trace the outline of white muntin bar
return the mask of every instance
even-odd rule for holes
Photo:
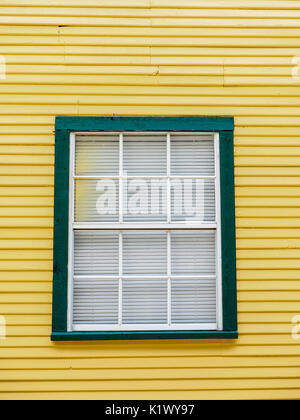
[[[143,179],[147,180],[168,179],[183,179],[181,180],[190,179],[209,179],[214,180],[216,176],[202,176],[194,175],[196,176],[190,175],[169,175],[171,176],[161,175],[156,176],[150,175],[131,175],[127,178],[132,179]],[[121,175],[98,175],[94,174],[96,175],[75,175],[74,178],[76,181],[77,179],[84,180],[92,180],[113,179],[119,179]]]
[[[186,230],[212,230],[216,229],[216,222],[211,223],[209,222],[205,223],[179,222],[172,223],[156,222],[151,223],[145,222],[141,223],[137,222],[115,223],[91,223],[87,222],[85,223],[73,223],[73,228],[80,230],[132,230],[130,229],[139,230],[166,230],[170,229],[175,230],[181,229]]]
[[[216,276],[212,276],[182,275],[170,275],[172,276],[164,275],[124,275],[123,273],[122,278],[125,279],[132,280],[139,279],[143,280],[168,279],[169,276],[173,279],[196,280],[216,280]],[[117,275],[75,275],[74,278],[76,280],[92,280],[90,281],[102,279],[105,280],[117,279],[121,276]]]
[[[186,330],[203,331],[216,330],[218,326],[214,323],[210,323],[204,324],[174,324],[170,326],[166,324],[123,324],[121,326],[114,324],[105,325],[101,324],[98,325],[94,324],[73,324],[73,331],[79,332],[98,331],[171,331]]]

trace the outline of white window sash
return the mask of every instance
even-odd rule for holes
[[[214,137],[215,176],[199,176],[171,175],[171,133],[159,133],[167,136],[167,176],[130,176],[131,179],[167,179],[167,222],[123,222],[123,143],[124,133],[108,133],[112,135],[119,135],[119,176],[101,176],[97,175],[79,176],[75,174],[75,149],[76,135],[100,135],[106,133],[70,133],[70,136],[69,218],[69,253],[68,276],[68,332],[91,331],[131,331],[204,330],[223,330],[222,287],[221,218],[220,175],[219,150],[219,133],[194,133]],[[77,325],[73,323],[73,302],[74,278],[90,279],[94,278],[119,279],[119,286],[118,325],[91,324]],[[179,276],[171,275],[171,269],[170,262],[171,258],[170,233],[174,230],[216,230],[216,276]],[[144,230],[146,229],[167,231],[168,261],[168,271],[167,276],[124,276],[122,272],[123,268],[122,255],[122,232],[133,230]],[[74,276],[74,230],[110,230],[119,231],[119,276]],[[164,324],[122,324],[122,283],[124,279],[135,279],[133,278],[146,279],[166,279],[168,283],[168,322]],[[216,279],[216,323],[184,324],[171,324],[171,280],[176,278],[193,279]],[[215,191],[216,215],[215,222],[171,222],[171,204],[170,183],[171,179],[210,179],[215,181]],[[75,222],[74,218],[75,210],[75,183],[77,179],[97,180],[106,179],[119,179],[119,223],[107,222],[103,223]],[[148,133],[127,133],[131,135],[148,134],[159,134],[147,132]],[[177,132],[173,134],[192,134],[186,132],[182,133]]]

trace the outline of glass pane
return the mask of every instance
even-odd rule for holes
[[[212,136],[203,136],[194,134],[194,135],[186,134],[188,135],[171,135],[171,175],[180,175],[215,176],[215,171],[214,142]]]
[[[200,276],[209,275],[216,275],[216,263],[215,240],[215,231],[202,231],[200,232],[171,232],[171,267],[172,275],[196,275]]]
[[[168,315],[167,304],[168,289],[166,280],[144,280],[123,280],[123,323],[128,324],[167,324]]]
[[[180,279],[171,279],[171,294],[172,300],[171,315],[172,323],[216,323],[216,280],[206,280],[200,279],[196,280]]]
[[[75,222],[119,222],[119,181],[117,180],[106,179],[98,180],[75,180]]]
[[[137,136],[129,135],[124,135],[124,171],[126,171],[128,175],[141,175],[145,176],[152,175],[166,175],[167,169],[167,147],[166,136],[146,135],[135,135]]]
[[[118,233],[91,231],[74,231],[74,275],[118,275],[119,271],[119,241]]]
[[[127,232],[123,234],[123,275],[167,275],[167,235],[163,232],[156,233],[138,232]]]
[[[215,184],[214,180],[208,179],[188,179],[180,178],[171,180],[171,220],[174,222],[178,221],[203,222],[215,222]]]
[[[76,146],[75,161],[76,175],[100,175],[104,176],[119,175],[119,136],[115,135],[103,135],[87,136],[81,135],[83,136],[76,136]]]
[[[97,279],[99,280],[76,279],[74,282],[73,323],[78,325],[87,324],[118,324],[118,303],[119,287],[118,280],[109,280]]]
[[[167,221],[167,181],[163,179],[130,179],[124,180],[124,221],[129,222],[154,222]]]

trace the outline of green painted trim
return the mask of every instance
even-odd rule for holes
[[[138,132],[143,131],[189,131],[193,132],[200,131],[206,131],[215,132],[234,129],[234,119],[231,117],[56,117],[56,129],[75,131],[134,131]]]
[[[238,335],[237,331],[199,331],[136,331],[128,332],[81,332],[59,333],[53,333],[51,337],[52,341],[79,341],[102,340],[134,340],[138,339],[142,340],[147,339],[221,339],[237,339]]]
[[[222,242],[222,282],[223,304],[223,331],[233,331],[237,330],[237,300],[236,277],[236,244],[235,221],[235,198],[234,175],[234,152],[233,131],[220,132],[220,171],[221,203],[221,220]]]
[[[55,155],[55,188],[54,211],[54,252],[53,275],[53,332],[51,337],[52,341],[64,341],[154,339],[238,339],[237,324],[236,260],[235,233],[235,211],[233,141],[234,118],[229,117],[56,117]],[[75,132],[111,131],[119,132],[124,131],[157,131],[216,132],[220,132],[220,163],[221,185],[221,214],[222,236],[223,306],[223,331],[149,331],[115,332],[67,332],[68,286],[68,228],[69,206],[69,155],[70,133]]]
[[[69,138],[69,133],[65,130],[56,130],[55,143],[55,181],[54,204],[54,242],[53,265],[53,305],[52,326],[53,332],[67,332],[67,326],[68,287],[68,230],[69,208]]]

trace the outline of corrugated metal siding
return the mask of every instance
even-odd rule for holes
[[[7,60],[7,80],[0,80],[0,287],[1,315],[6,315],[8,338],[0,341],[0,398],[229,398],[300,398],[300,345],[291,337],[292,317],[300,313],[300,117],[300,84],[291,77],[293,56],[300,54],[300,1],[233,0],[229,1],[175,0],[0,0],[0,52]],[[237,343],[230,341],[134,341],[55,344],[50,342],[52,261],[54,128],[54,115],[230,115],[236,118],[235,146],[237,226],[238,303],[240,337]]]

